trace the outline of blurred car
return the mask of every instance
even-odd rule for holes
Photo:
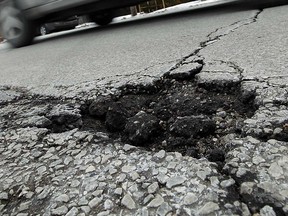
[[[88,15],[90,19],[99,25],[107,25],[114,19],[114,11],[119,8],[135,5],[146,0],[0,0],[0,33],[13,47],[19,47],[31,44],[38,28],[43,24],[57,22],[60,20],[64,20],[70,17],[75,16]]]
[[[38,29],[37,35],[44,35],[49,34],[55,32],[66,30],[73,29],[79,24],[79,21],[77,16],[73,16],[68,19],[60,21],[47,23],[40,25],[40,27]]]

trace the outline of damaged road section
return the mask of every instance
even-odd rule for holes
[[[206,60],[200,54],[200,50],[219,40],[224,36],[243,26],[256,21],[260,11],[254,17],[217,30],[207,36],[207,40],[200,44],[200,48],[185,58],[167,73],[152,82],[144,83],[113,84],[100,94],[94,84],[90,83],[63,89],[70,98],[36,95],[10,88],[2,88],[0,92],[0,214],[5,215],[124,215],[241,215],[288,215],[287,172],[288,162],[287,139],[287,88],[257,87],[267,83],[243,78],[243,69],[234,62],[217,60]],[[155,78],[146,76],[151,80]]]
[[[1,158],[0,169],[0,210],[3,215],[17,214],[66,215],[125,215],[129,214],[144,215],[249,215],[253,213],[280,215],[287,213],[287,189],[286,185],[287,149],[284,142],[271,139],[264,143],[250,136],[246,137],[246,129],[250,119],[255,117],[254,95],[252,90],[249,94],[241,90],[241,74],[233,65],[217,61],[223,67],[223,71],[217,71],[211,76],[201,76],[211,71],[208,64],[203,66],[199,58],[192,63],[165,75],[153,83],[133,85],[129,84],[121,86],[115,94],[100,94],[93,100],[83,101],[32,95],[22,93],[20,97],[13,97],[1,105],[0,138],[1,142],[0,151]],[[231,74],[219,82],[216,74],[224,71]],[[272,150],[261,154],[266,147]],[[270,184],[279,190],[270,190]]]
[[[94,131],[101,131],[110,134],[112,137],[135,146],[140,146],[153,151],[163,149],[167,151],[177,151],[196,158],[207,157],[210,161],[219,162],[223,162],[225,158],[225,147],[221,142],[221,137],[230,133],[236,133],[240,134],[242,128],[238,128],[247,117],[253,115],[254,110],[252,98],[242,98],[238,82],[223,81],[217,86],[203,85],[202,79],[199,78],[197,84],[192,80],[203,67],[198,63],[194,63],[190,65],[190,70],[175,72],[166,75],[155,83],[154,88],[140,88],[135,86],[133,91],[132,86],[123,86],[121,94],[112,96],[111,95],[101,96],[82,107],[83,117],[83,130]],[[222,84],[223,90],[219,89]],[[212,91],[208,91],[209,87]]]

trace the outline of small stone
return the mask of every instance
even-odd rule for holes
[[[262,163],[266,161],[260,156],[258,155],[252,158],[252,162],[256,165],[260,165],[258,164]]]
[[[272,163],[268,170],[268,173],[273,177],[277,179],[282,178],[284,173],[282,168],[275,162],[273,163]]]
[[[157,182],[152,183],[149,187],[148,185],[148,193],[151,194],[155,193],[159,188],[159,186]]]
[[[76,207],[72,207],[65,216],[76,216],[78,213],[79,212],[77,208]]]
[[[86,168],[85,173],[87,173],[92,172],[96,170],[94,166],[90,165],[90,166]]]
[[[284,130],[282,128],[278,128],[278,127],[274,129],[273,134],[275,135],[279,134]]]
[[[163,197],[158,194],[157,194],[153,200],[148,204],[148,207],[159,207],[164,201]]]
[[[109,154],[107,155],[102,155],[101,164],[105,164],[112,156]]]
[[[271,135],[273,132],[273,130],[269,128],[264,128],[263,130],[265,134],[267,134]]]
[[[283,211],[286,213],[288,213],[288,204],[287,204],[283,207]]]
[[[166,216],[170,211],[171,213],[172,209],[167,202],[163,202],[159,207],[156,212],[158,214],[156,215],[162,216]]]
[[[127,144],[126,143],[123,147],[123,150],[126,151],[132,150],[136,148],[137,147]]]
[[[24,193],[24,196],[26,199],[31,199],[34,195],[34,193],[30,191],[31,192],[27,192],[25,195]]]
[[[122,205],[131,210],[136,208],[136,205],[134,201],[130,195],[128,194],[127,194],[122,198],[121,203]]]
[[[159,167],[159,173],[167,174],[168,170],[166,167]]]
[[[134,166],[127,165],[123,166],[121,170],[123,171],[121,172],[128,173],[129,173],[135,170],[137,168]]]
[[[118,170],[114,168],[110,168],[109,170],[109,174],[112,175],[116,173],[117,173]]]
[[[66,206],[62,206],[55,209],[52,209],[52,214],[55,215],[64,215],[68,212],[68,208]]]
[[[248,207],[245,203],[241,203],[242,215],[243,216],[251,216],[251,215],[250,211]]]
[[[97,216],[104,216],[111,215],[109,210],[105,211],[103,211],[97,214]]]
[[[98,197],[96,197],[92,199],[88,204],[91,209],[95,207],[101,203],[102,199]]]
[[[75,156],[75,159],[80,159],[87,154],[87,150],[82,150],[79,154]]]
[[[145,205],[153,199],[155,197],[151,194],[148,195],[144,198],[143,203]]]
[[[97,196],[101,196],[103,194],[103,190],[97,190],[93,192],[92,195],[96,197]]]
[[[37,168],[37,171],[39,175],[41,175],[45,172],[47,168],[44,166],[40,166],[42,167]]]
[[[70,200],[69,196],[65,194],[63,194],[61,195],[55,198],[57,199],[54,199],[58,202],[64,203],[62,202],[66,203]]]
[[[108,200],[105,200],[104,204],[104,208],[105,210],[109,210],[113,208],[114,204],[111,200],[107,199]]]
[[[227,114],[226,111],[221,111],[217,113],[218,116],[224,118],[228,115]]]
[[[149,212],[147,208],[148,207],[143,207],[140,211],[140,215],[143,216],[149,216]]]
[[[132,171],[130,175],[133,181],[134,181],[140,178],[139,174],[135,171]]]
[[[181,176],[175,176],[173,177],[168,178],[166,185],[169,189],[175,186],[183,184],[186,180],[187,179]]]
[[[6,205],[0,205],[0,212],[4,209]]]
[[[253,144],[258,144],[261,142],[259,140],[250,136],[247,137],[249,142]]]
[[[175,162],[169,162],[169,164],[167,166],[168,169],[175,169],[175,168],[177,165],[177,163]]]
[[[94,182],[91,182],[85,186],[85,191],[89,192],[95,190],[99,185],[97,181],[92,181]]]
[[[156,178],[157,178],[158,182],[161,184],[165,184],[167,182],[168,178],[165,174],[161,173],[159,174],[158,174]]]
[[[18,209],[19,212],[24,211],[28,209],[29,209],[29,207],[31,203],[30,201],[22,203],[21,203]]]
[[[78,187],[80,184],[81,183],[77,180],[73,180],[70,185],[72,187]]]
[[[121,195],[123,191],[123,189],[121,188],[116,188],[114,192],[116,195]]]
[[[247,173],[249,170],[245,168],[239,168],[236,173],[236,176],[239,178]]]
[[[171,155],[169,155],[165,158],[166,160],[166,161],[170,162],[175,158]]]
[[[79,206],[87,205],[88,203],[88,201],[84,195],[83,197],[81,197],[78,203]]]
[[[102,160],[100,156],[99,156],[95,158],[94,161],[96,164],[99,164],[101,161]]]
[[[273,209],[273,208],[267,205],[263,207],[260,211],[260,216],[276,216],[276,214]]]
[[[253,188],[255,184],[254,182],[243,182],[240,187],[240,194],[251,194],[253,192]]]
[[[124,181],[126,178],[126,174],[122,173],[117,177],[117,182],[120,183],[124,182]]]
[[[187,193],[187,194],[184,198],[184,204],[186,205],[190,205],[194,203],[198,200],[198,198],[195,194],[191,193]]]
[[[165,150],[160,150],[160,151],[154,154],[154,156],[160,159],[163,159],[164,158],[166,154]]]
[[[226,188],[231,186],[235,184],[235,180],[231,178],[232,179],[225,180],[220,183],[221,187]]]
[[[41,200],[46,198],[50,192],[50,189],[47,185],[47,188],[46,186],[38,196],[39,197],[37,198]]]
[[[92,209],[88,206],[81,206],[81,210],[84,212],[86,213],[84,214],[89,214],[91,210]]]
[[[199,215],[207,215],[212,213],[220,209],[219,205],[217,203],[211,202],[209,202],[205,204],[198,212]]]
[[[0,200],[8,200],[8,193],[4,192],[0,193]]]

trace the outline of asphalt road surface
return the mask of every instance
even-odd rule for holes
[[[0,46],[0,215],[171,215],[239,215],[280,216],[288,214],[288,142],[287,39],[287,5],[262,10],[231,6],[201,9],[171,15],[118,23],[102,28],[94,27],[69,31],[36,38],[34,45],[18,49],[10,49],[6,43]],[[19,85],[26,88],[13,88]]]
[[[203,9],[199,9],[167,16],[163,16],[129,22],[123,22],[104,27],[98,27],[74,30],[65,32],[57,33],[35,39],[34,45],[17,49],[12,49],[6,44],[2,44],[0,50],[0,74],[1,78],[0,85],[31,87],[35,86],[60,85],[70,85],[116,75],[145,74],[154,75],[168,70],[182,59],[190,55],[203,41],[207,40],[208,35],[220,29],[226,29],[234,23],[241,23],[254,18],[257,14],[259,10],[247,9],[227,6],[225,7],[215,7]],[[222,51],[229,56],[230,51],[227,51],[225,47],[221,47],[211,51],[213,56],[214,51],[220,52]],[[279,9],[269,9],[269,16],[278,13]],[[238,38],[231,38],[230,44],[238,44]],[[250,37],[258,37],[256,32],[251,32]],[[288,8],[282,7],[282,14]],[[266,19],[267,25],[272,21]],[[245,33],[250,34],[249,28]],[[264,37],[262,44],[266,42]],[[266,38],[269,43],[270,38]],[[237,35],[241,38],[241,34]]]

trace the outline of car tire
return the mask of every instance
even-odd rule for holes
[[[41,25],[39,31],[40,31],[40,35],[44,36],[45,35],[49,34],[50,32],[47,26],[48,25]]]
[[[1,25],[0,23],[2,33],[4,38],[14,47],[20,47],[28,45],[32,43],[35,33],[34,35],[35,29],[33,23],[25,17],[21,11],[12,5],[7,5],[1,10],[0,19]]]
[[[92,14],[90,15],[90,19],[97,24],[101,26],[103,26],[107,25],[111,23],[114,17],[114,13],[110,11],[106,11],[100,14]]]

